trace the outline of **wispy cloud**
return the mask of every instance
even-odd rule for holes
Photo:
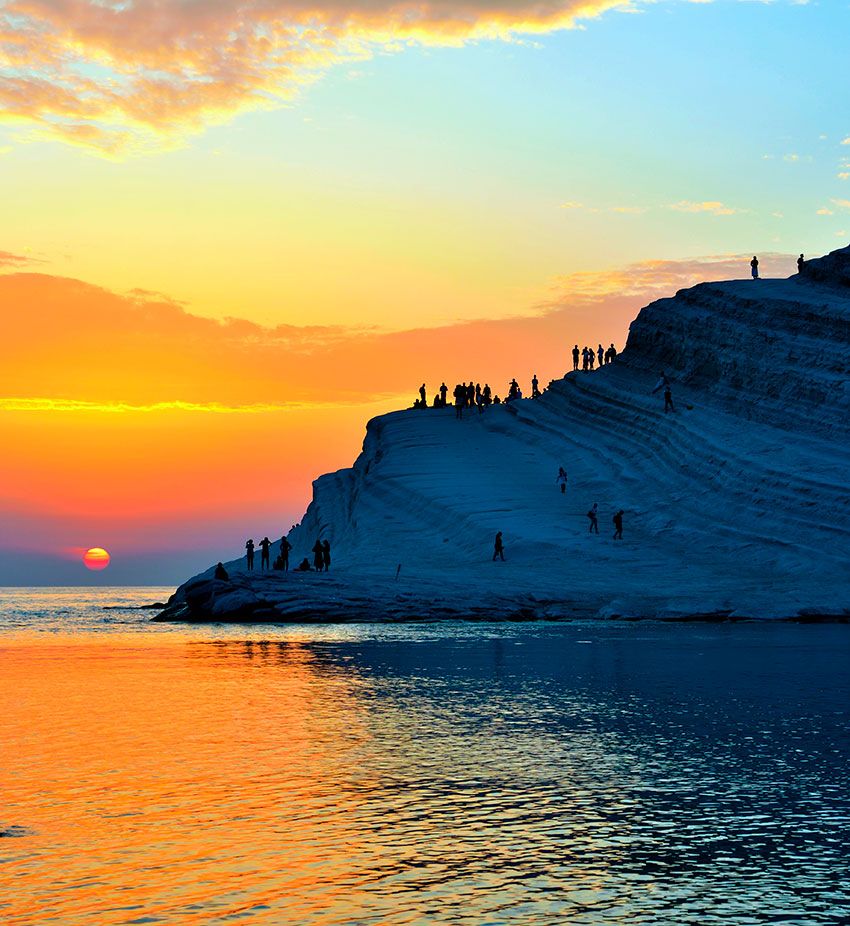
[[[530,0],[434,0],[413,4],[397,0],[362,0],[350,3],[335,0],[317,5],[309,0],[246,0],[236,3],[139,0],[129,3],[106,0],[5,0],[0,17],[0,117],[3,122],[30,128],[30,137],[56,139],[117,159],[141,151],[173,147],[188,135],[227,120],[242,111],[280,106],[334,65],[361,61],[380,51],[400,51],[406,43],[452,46],[483,39],[511,40],[568,28],[613,9],[629,8],[630,0],[562,0],[543,4]]]
[[[0,251],[0,268],[7,267],[14,268],[18,268],[35,263],[41,263],[41,261],[32,257],[13,253],[6,251]]]
[[[738,214],[746,210],[731,207],[719,201],[700,201],[702,202],[683,200],[669,206],[670,210],[686,213],[704,213],[719,216],[728,216]]]

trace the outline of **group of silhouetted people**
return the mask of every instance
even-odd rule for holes
[[[755,280],[760,279],[759,272],[759,261],[756,255],[754,255],[750,263],[752,278]],[[797,259],[797,272],[801,274],[804,273],[805,264],[806,264],[804,253],[801,253]]]
[[[312,567],[306,556],[294,571],[329,571],[331,563],[331,550],[329,541],[318,539],[312,550],[314,555]],[[293,546],[284,535],[280,540],[279,552],[271,568],[277,571],[289,571],[289,556]],[[270,568],[270,549],[273,543],[265,536],[258,544],[261,551],[261,570],[266,570]],[[253,571],[255,546],[253,539],[249,539],[246,543],[246,566],[248,571]],[[226,580],[229,576],[220,562],[216,568],[215,577]]]
[[[494,394],[488,382],[482,385],[471,381],[456,384],[452,393],[453,404],[456,418],[462,419],[464,409],[476,408],[480,414],[491,405],[497,405],[523,398],[522,389],[513,377],[508,386],[508,394],[504,400]],[[448,408],[448,388],[444,381],[433,399],[431,408]],[[419,398],[414,401],[413,407],[419,409],[428,408],[426,386],[423,382],[419,389]],[[531,398],[536,398],[542,395],[538,378],[534,373],[531,380]]]
[[[590,347],[586,346],[580,350],[576,343],[572,351],[573,371],[578,371],[581,360],[581,371],[592,371],[596,365],[601,367],[614,361],[617,356],[617,350],[612,342],[608,349],[603,349],[601,342],[596,350]]]

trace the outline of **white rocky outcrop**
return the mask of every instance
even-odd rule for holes
[[[646,306],[632,324],[626,348],[616,362],[592,373],[571,373],[550,385],[541,398],[469,412],[458,422],[453,409],[397,412],[369,421],[362,453],[351,468],[320,477],[302,523],[290,536],[294,566],[321,536],[333,545],[331,574],[245,574],[242,560],[227,563],[230,582],[212,582],[211,571],[179,588],[162,619],[424,619],[442,616],[512,618],[745,616],[750,618],[850,615],[850,247],[808,263],[803,273],[784,280],[744,280],[700,285]],[[663,396],[651,392],[663,368],[671,379],[676,414],[663,414]],[[504,533],[507,562],[491,562],[493,535]],[[595,501],[600,507],[600,535],[589,535],[586,513]],[[612,514],[624,508],[625,540],[613,541]],[[570,474],[566,497],[554,484],[559,464]]]

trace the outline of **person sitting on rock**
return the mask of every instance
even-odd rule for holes
[[[502,404],[502,401],[498,395],[495,395],[493,399],[493,404],[495,405]]]
[[[572,350],[573,367],[573,371],[578,371],[579,367],[579,361],[580,353],[577,343]]]
[[[502,536],[502,532],[498,531],[495,537],[493,558],[493,562],[498,558],[505,562],[504,551],[504,546]]]
[[[322,559],[324,571],[329,571],[331,563],[331,550],[329,540],[324,540],[322,544]]]
[[[754,255],[751,262],[750,262],[752,277],[755,280],[759,279],[759,262],[756,255]]]
[[[215,568],[214,574],[214,578],[221,581],[229,581],[229,576],[222,562],[218,562]]]
[[[254,562],[254,543],[253,539],[249,539],[246,543],[246,550],[247,570],[253,570]]]
[[[802,252],[797,259],[797,269],[799,274],[803,273],[804,268],[805,264],[804,255]]]
[[[623,517],[624,511],[621,509],[615,513],[612,519],[615,527],[614,540],[623,539]]]
[[[302,572],[311,571],[311,568],[307,557],[305,557],[299,565],[294,571],[298,571]]]
[[[589,527],[589,532],[599,533],[598,526],[598,504],[594,503],[592,507],[587,514],[590,522]]]
[[[508,401],[512,401],[516,399],[518,390],[518,384],[515,378],[512,378],[509,386]]]
[[[324,559],[324,550],[320,539],[317,540],[312,550],[314,554],[314,569],[319,572],[323,571]]]

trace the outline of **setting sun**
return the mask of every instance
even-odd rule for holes
[[[105,549],[98,547],[87,549],[83,557],[83,562],[88,569],[98,571],[105,569],[109,565],[111,557]]]

